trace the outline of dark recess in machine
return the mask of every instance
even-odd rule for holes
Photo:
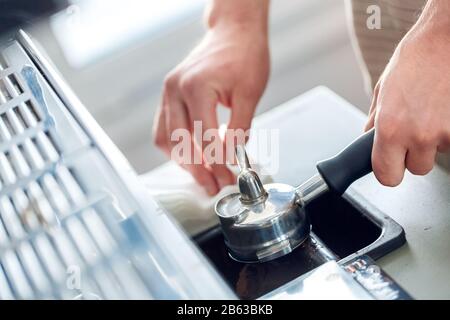
[[[381,228],[368,219],[364,214],[360,212],[346,200],[339,196],[331,193],[326,193],[319,199],[309,204],[307,211],[311,220],[312,228],[313,232],[325,243],[328,248],[336,254],[339,258],[343,258],[367,246],[377,240],[381,233]]]
[[[363,248],[377,240],[381,233],[381,228],[366,217],[344,198],[330,194],[325,194],[309,205],[307,211],[312,223],[313,236],[291,253],[275,260],[262,263],[255,263],[247,264],[238,262],[229,257],[220,227],[215,227],[195,237],[194,240],[237,295],[243,299],[252,299],[257,298],[312,270],[333,258],[326,251],[333,253],[335,259],[341,259]],[[322,251],[316,240],[326,247]]]

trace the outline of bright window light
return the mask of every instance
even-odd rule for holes
[[[51,27],[69,63],[75,67],[82,67],[119,49],[146,37],[155,36],[191,19],[198,19],[206,0],[203,0],[89,0],[83,1],[72,1],[72,5],[65,10],[54,15],[50,21]]]

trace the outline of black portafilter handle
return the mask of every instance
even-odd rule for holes
[[[371,159],[375,130],[372,128],[351,143],[337,155],[329,159],[321,161],[317,164],[317,168],[320,174],[325,181],[331,191],[336,193],[342,195],[353,182],[366,175],[372,172],[372,164]]]

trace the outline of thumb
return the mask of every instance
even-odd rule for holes
[[[247,98],[237,97],[233,102],[231,110],[231,114],[230,118],[225,135],[224,144],[226,154],[228,162],[235,163],[234,150],[235,146],[242,144],[246,144],[249,138],[250,133],[250,129],[256,106],[257,102]]]
[[[380,83],[379,81],[375,87],[369,112],[369,114],[367,122],[365,126],[365,133],[369,130],[373,127],[374,127],[375,122],[375,118],[377,110],[378,98],[380,87]]]

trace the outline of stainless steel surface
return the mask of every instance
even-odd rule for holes
[[[260,262],[272,260],[291,252],[306,239],[310,231],[310,225],[303,209],[297,205],[297,194],[294,188],[288,185],[275,183],[263,186],[256,172],[251,169],[243,146],[239,146],[236,151],[237,160],[241,169],[238,179],[240,193],[235,193],[225,196],[216,203],[215,211],[219,217],[227,246],[231,256],[238,261],[251,262]]]
[[[307,180],[299,186],[295,188],[296,192],[298,196],[297,203],[302,207],[306,205],[313,200],[317,198],[329,190],[327,185],[320,174],[318,173]]]
[[[225,238],[225,242],[229,249],[231,257],[239,261],[250,262],[262,262],[272,260],[291,252],[305,240],[310,232],[311,226],[303,208],[308,203],[329,190],[319,173],[315,175],[297,188],[284,184],[269,184],[263,186],[257,173],[251,167],[244,146],[238,145],[236,149],[236,157],[241,171],[238,176],[238,184],[240,193],[231,194],[219,200],[216,205],[215,210],[220,219]]]
[[[345,263],[342,262],[330,261],[265,295],[260,299],[285,299],[289,300],[294,299],[298,300],[313,299],[361,300],[412,300],[411,296],[388,275],[368,256],[362,256]]]
[[[149,199],[134,172],[52,67],[24,32],[20,32],[19,41],[14,40],[4,45],[0,57],[0,245],[0,298],[65,298],[123,299],[170,298],[234,298],[233,294],[175,224]]]
[[[373,296],[369,293],[348,273],[335,261],[330,261],[299,278],[262,297],[263,300],[274,300],[278,299],[289,300],[310,300],[314,299],[327,300],[374,300]]]
[[[237,179],[240,193],[240,199],[242,203],[248,205],[255,204],[264,200],[268,196],[259,177],[252,169],[249,162],[244,146],[238,145],[236,148],[236,157],[238,164],[240,168],[240,172]]]
[[[295,188],[285,184],[270,184],[263,186],[256,172],[252,170],[244,147],[240,144],[236,149],[236,157],[241,171],[238,177],[238,182],[240,193],[229,194],[217,202],[215,210],[220,219],[225,238],[225,242],[229,249],[231,257],[239,261],[250,262],[261,262],[271,260],[290,253],[307,238],[311,228],[310,222],[304,210],[306,205],[329,190],[327,185],[320,174],[316,174],[299,186]]]

